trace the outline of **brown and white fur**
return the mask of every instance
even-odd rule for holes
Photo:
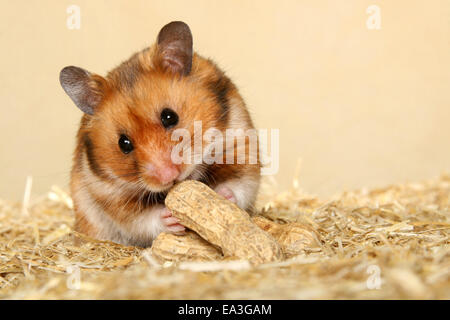
[[[259,159],[257,164],[174,164],[169,156],[177,141],[171,141],[171,132],[177,128],[187,128],[193,137],[193,123],[197,120],[202,120],[203,132],[213,127],[225,132],[226,128],[252,129],[253,125],[243,100],[235,86],[213,62],[194,53],[192,47],[192,36],[189,28],[184,22],[172,22],[162,28],[154,45],[136,54],[103,77],[77,67],[67,67],[62,70],[60,76],[61,85],[73,101],[84,113],[78,133],[71,178],[71,189],[76,217],[75,230],[95,238],[114,241],[126,245],[149,246],[157,235],[162,232],[183,233],[185,227],[164,207],[164,199],[167,192],[174,183],[187,179],[195,179],[203,182],[245,210],[252,210],[259,184],[260,170]],[[179,117],[179,121],[175,127],[168,129],[161,124],[160,113],[165,108],[171,108]],[[134,150],[124,155],[117,142],[123,133],[131,139]]]

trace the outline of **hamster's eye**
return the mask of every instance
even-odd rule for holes
[[[129,153],[134,149],[133,145],[131,141],[127,136],[122,134],[119,139],[118,143],[121,150],[124,154],[128,154]]]
[[[166,129],[168,129],[176,125],[177,124],[179,119],[177,113],[176,113],[172,110],[168,108],[166,108],[162,110],[160,117],[161,117],[161,121],[163,125]]]

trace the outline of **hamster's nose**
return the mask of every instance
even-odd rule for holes
[[[157,172],[157,177],[162,184],[167,184],[173,181],[179,176],[180,172],[177,167],[173,166],[165,166],[167,167],[160,168]]]
[[[169,183],[173,181],[179,176],[180,172],[180,171],[177,166],[171,163],[167,164],[164,164],[159,166],[149,165],[147,166],[149,174],[159,180],[160,183],[164,185]]]

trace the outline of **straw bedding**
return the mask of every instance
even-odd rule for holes
[[[78,246],[74,242],[73,220],[71,199],[64,191],[55,187],[45,196],[23,205],[0,200],[0,298],[5,299],[320,299],[450,299],[450,260],[449,239],[450,217],[450,175],[443,175],[439,178],[418,183],[398,184],[379,189],[345,192],[325,200],[304,193],[298,188],[279,194],[272,194],[269,182],[265,184],[259,199],[259,214],[280,223],[296,221],[316,230],[321,244],[317,247],[304,249],[301,254],[281,262],[264,264],[254,267],[244,261],[179,262],[159,264],[152,256],[150,249],[135,248],[92,239]]]

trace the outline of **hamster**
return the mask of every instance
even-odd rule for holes
[[[181,141],[172,137],[176,129],[185,129],[192,140],[184,144],[180,150],[189,150],[197,137],[204,142],[205,136],[195,136],[195,122],[200,121],[203,134],[207,129],[214,128],[225,135],[227,129],[255,129],[243,100],[234,84],[211,60],[202,57],[193,51],[193,41],[190,29],[184,22],[174,21],[164,26],[160,31],[153,45],[137,53],[114,69],[104,77],[74,66],[65,67],[60,73],[60,82],[64,90],[83,114],[76,139],[70,185],[75,214],[75,230],[94,238],[133,246],[148,247],[160,232],[184,233],[185,229],[163,204],[168,191],[175,183],[188,179],[201,181],[245,210],[252,210],[260,182],[260,159],[249,147],[249,136],[245,137],[245,158],[256,157],[257,161],[241,163],[193,161],[173,161],[173,150]],[[225,157],[219,148],[215,156]],[[237,149],[231,158],[236,159]],[[193,159],[190,154],[186,159]]]

